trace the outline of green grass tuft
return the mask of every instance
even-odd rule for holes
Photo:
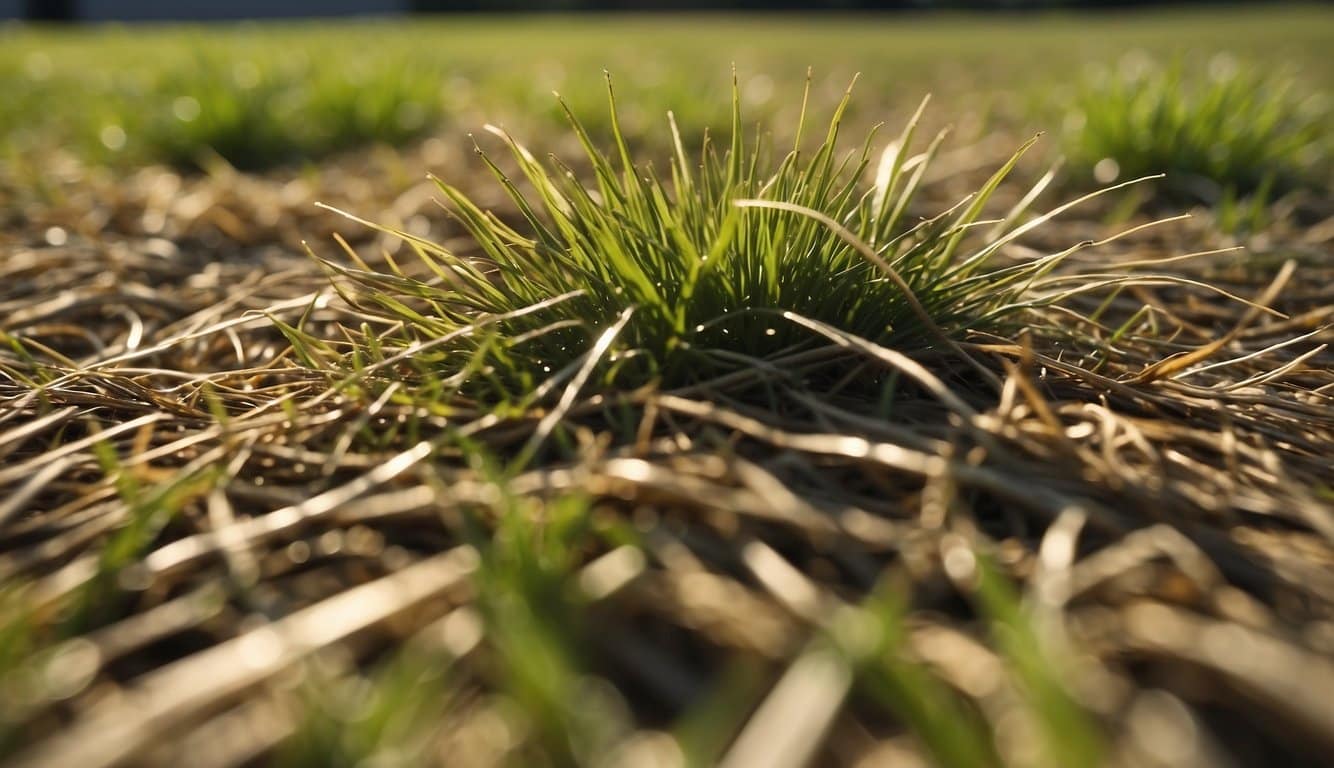
[[[320,767],[337,768],[372,764],[395,765],[425,764],[449,701],[448,659],[443,653],[407,648],[390,655],[367,676],[321,674],[318,664],[311,664],[310,678],[298,693],[296,725],[292,735],[281,744],[273,763],[290,768]]]
[[[165,61],[146,61],[132,41],[111,37],[100,43],[118,67],[88,72],[101,65],[93,54],[36,47],[25,56],[0,55],[0,82],[9,95],[0,106],[0,148],[16,151],[60,145],[83,159],[120,167],[162,163],[184,168],[207,167],[216,156],[241,169],[257,169],[316,160],[334,153],[373,143],[402,144],[437,127],[446,110],[444,70],[439,63],[393,49],[334,62],[321,56],[323,50],[305,41],[283,45],[189,34],[158,43],[156,50]]]
[[[456,186],[439,184],[477,252],[461,252],[382,227],[408,241],[425,265],[430,279],[419,279],[391,259],[388,272],[329,266],[341,276],[344,295],[392,329],[345,329],[356,351],[346,356],[347,367],[358,371],[410,364],[423,385],[451,388],[487,402],[523,402],[572,381],[584,388],[694,383],[813,346],[855,337],[908,350],[941,345],[971,329],[996,331],[1024,307],[1021,296],[1060,256],[998,267],[993,258],[1002,246],[1046,219],[1024,219],[1029,194],[1001,221],[983,221],[985,207],[1031,141],[1005,163],[978,191],[932,219],[915,218],[921,181],[945,134],[937,135],[924,150],[913,149],[919,111],[871,172],[874,131],[851,153],[838,148],[846,94],[814,150],[802,150],[800,119],[795,147],[771,163],[766,147],[748,145],[735,90],[730,143],[722,149],[707,141],[698,157],[688,154],[672,121],[674,153],[665,172],[636,159],[616,124],[616,103],[609,81],[613,153],[604,155],[571,112],[569,117],[595,181],[587,187],[571,167],[554,158],[542,163],[503,130],[492,129],[508,147],[520,181],[478,150],[521,219],[515,225],[482,208]]]
[[[331,153],[374,142],[401,144],[433,127],[444,111],[439,75],[392,56],[361,62],[359,66],[328,67],[300,56],[242,59],[200,54],[195,65],[164,73],[142,96],[129,89],[120,96],[127,101],[146,100],[148,108],[119,107],[113,120],[125,133],[125,146],[107,148],[140,159],[156,159],[180,166],[204,164],[213,152],[240,168],[259,168],[322,157]]]
[[[1207,75],[1178,62],[1164,67],[1136,58],[1126,58],[1119,68],[1099,71],[1084,80],[1071,120],[1069,151],[1073,161],[1101,183],[1160,172],[1168,175],[1158,187],[1176,201],[1202,201],[1212,204],[1242,196],[1256,196],[1261,199],[1302,187],[1317,187],[1329,183],[1329,105],[1319,97],[1301,94],[1294,79],[1253,67],[1239,67],[1231,58],[1219,55],[1211,61]]]

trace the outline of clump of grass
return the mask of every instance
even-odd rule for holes
[[[1048,765],[1103,765],[1105,748],[1101,734],[1091,717],[1071,695],[1068,686],[1062,679],[1062,668],[1070,665],[1040,632],[1031,611],[1020,600],[1013,587],[984,553],[974,553],[973,558],[976,591],[972,597],[980,612],[987,620],[996,645],[1036,725],[1039,747]]]
[[[275,764],[295,768],[306,766],[351,766],[371,764],[414,764],[428,761],[426,751],[432,744],[449,700],[448,657],[409,647],[393,654],[367,676],[355,675],[341,678],[327,674],[311,674],[312,680],[300,691],[298,724],[289,738],[285,740],[274,758]],[[318,665],[311,664],[312,671],[320,672]]]
[[[953,768],[990,768],[1003,765],[994,745],[994,736],[981,716],[911,653],[906,607],[899,590],[881,589],[834,626],[833,636],[847,656],[856,663],[857,684],[867,697],[894,712],[914,735],[933,764]]]
[[[614,743],[623,727],[620,697],[588,683],[583,638],[586,606],[573,586],[580,560],[595,543],[597,532],[591,529],[587,500],[568,496],[541,507],[514,498],[505,499],[495,530],[485,533],[478,542],[483,555],[478,600],[481,613],[504,672],[503,687],[535,737],[530,758],[534,763],[587,764]]]
[[[331,62],[309,44],[259,46],[239,43],[221,46],[205,38],[186,37],[154,48],[161,61],[136,61],[129,50],[115,49],[114,60],[129,59],[122,67],[97,69],[100,59],[82,59],[77,52],[58,58],[39,48],[25,56],[0,56],[0,85],[9,96],[0,107],[0,146],[16,151],[49,150],[55,145],[72,151],[82,159],[121,167],[160,162],[186,168],[206,165],[215,155],[244,170],[320,159],[333,153],[372,143],[401,144],[432,130],[444,116],[446,103],[441,63],[395,50]]]
[[[1220,55],[1211,62],[1207,74],[1191,71],[1179,62],[1162,67],[1137,58],[1127,58],[1119,68],[1100,70],[1087,77],[1077,95],[1070,121],[1069,153],[1074,162],[1101,183],[1160,172],[1168,175],[1158,187],[1176,201],[1203,201],[1211,204],[1241,196],[1264,198],[1300,187],[1327,183],[1329,170],[1328,107],[1319,97],[1302,95],[1292,78],[1261,70],[1239,67],[1234,60]]]
[[[0,750],[8,754],[21,740],[21,724],[30,703],[39,698],[34,690],[36,686],[34,666],[30,662],[40,645],[37,626],[33,619],[31,606],[26,602],[21,585],[7,584],[0,588]]]
[[[78,592],[68,611],[66,632],[85,631],[113,620],[123,608],[122,593],[117,583],[118,577],[141,557],[178,513],[192,500],[209,492],[217,479],[217,468],[208,465],[188,467],[164,483],[146,486],[122,464],[115,447],[107,442],[97,442],[93,449],[101,468],[115,488],[129,514],[123,526],[110,535],[100,550],[95,573]]]
[[[578,117],[568,114],[594,178],[590,188],[561,160],[540,161],[502,129],[492,128],[508,148],[523,181],[515,181],[485,152],[478,150],[522,220],[517,226],[482,208],[457,187],[438,183],[477,252],[461,252],[402,233],[430,272],[424,281],[391,260],[388,272],[333,266],[352,283],[347,298],[391,324],[390,329],[347,330],[356,350],[343,361],[355,370],[401,363],[414,366],[424,382],[492,402],[522,401],[570,380],[592,387],[689,384],[837,339],[854,338],[909,349],[940,348],[970,329],[998,330],[1025,307],[1022,296],[1061,256],[1001,267],[992,259],[1001,247],[1049,217],[1023,221],[1032,191],[1001,221],[982,221],[983,210],[1029,144],[1020,149],[975,193],[932,219],[913,218],[923,177],[945,134],[913,155],[920,110],[884,154],[869,184],[874,131],[855,152],[839,150],[840,126],[849,98],[846,93],[816,148],[802,150],[803,108],[794,146],[773,165],[764,146],[748,145],[734,87],[730,144],[721,150],[706,140],[698,158],[688,155],[672,120],[674,154],[665,173],[634,158],[619,127],[609,78],[613,155],[607,156],[590,138]]]
[[[438,74],[392,55],[336,67],[317,65],[305,56],[237,58],[202,54],[178,70],[164,73],[141,94],[128,87],[108,124],[120,129],[111,145],[101,136],[104,148],[133,160],[157,160],[180,166],[198,165],[213,152],[240,168],[261,168],[283,163],[316,159],[331,153],[374,142],[400,144],[422,134],[439,120],[444,109]]]

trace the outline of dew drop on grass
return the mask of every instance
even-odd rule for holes
[[[44,236],[45,240],[49,245],[57,247],[65,245],[68,240],[68,234],[65,229],[57,226],[52,226],[45,231]]]
[[[964,582],[973,580],[976,570],[976,559],[972,552],[964,546],[953,546],[946,552],[942,563],[948,575],[956,581]]]
[[[336,555],[342,551],[344,544],[344,533],[340,530],[330,530],[320,535],[317,540],[317,544],[320,552],[327,556]]]
[[[125,147],[127,140],[127,135],[123,128],[115,124],[104,126],[99,135],[101,143],[108,149],[112,151],[120,151]]]
[[[1111,157],[1106,157],[1099,161],[1095,166],[1093,172],[1095,180],[1101,184],[1109,184],[1116,180],[1120,173],[1119,163]]]
[[[304,541],[297,541],[287,545],[286,554],[290,562],[298,565],[306,562],[309,558],[311,553],[309,545]]]
[[[199,101],[193,97],[189,96],[182,96],[177,98],[173,101],[172,110],[174,116],[179,120],[183,122],[192,122],[200,116],[201,112],[201,106]]]

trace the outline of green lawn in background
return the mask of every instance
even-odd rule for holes
[[[1075,96],[1073,85],[1090,65],[1111,63],[1133,50],[1163,61],[1186,55],[1195,61],[1226,51],[1246,64],[1290,70],[1307,91],[1327,90],[1334,77],[1329,55],[1331,13],[1313,6],[1283,7],[1089,16],[1058,15],[928,16],[518,16],[320,24],[192,26],[113,26],[33,30],[15,26],[0,31],[0,142],[15,150],[58,144],[94,161],[128,165],[159,161],[191,166],[213,148],[236,165],[252,167],[308,160],[371,141],[403,142],[434,128],[475,131],[482,121],[500,122],[540,144],[540,131],[564,124],[550,92],[557,89],[588,121],[603,113],[601,71],[611,71],[623,96],[623,128],[631,139],[655,130],[669,108],[689,133],[726,125],[726,71],[735,63],[751,120],[795,102],[808,68],[814,68],[816,102],[832,105],[854,74],[862,75],[853,114],[869,123],[902,116],[928,91],[936,96],[935,114],[975,119],[961,128],[977,134],[996,122],[1026,131],[1059,129],[1062,105]]]

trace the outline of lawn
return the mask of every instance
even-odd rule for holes
[[[1323,765],[1334,741],[1334,309],[1333,12],[1289,6],[1107,15],[465,17],[421,22],[0,29],[0,765],[205,765],[1104,766]]]

